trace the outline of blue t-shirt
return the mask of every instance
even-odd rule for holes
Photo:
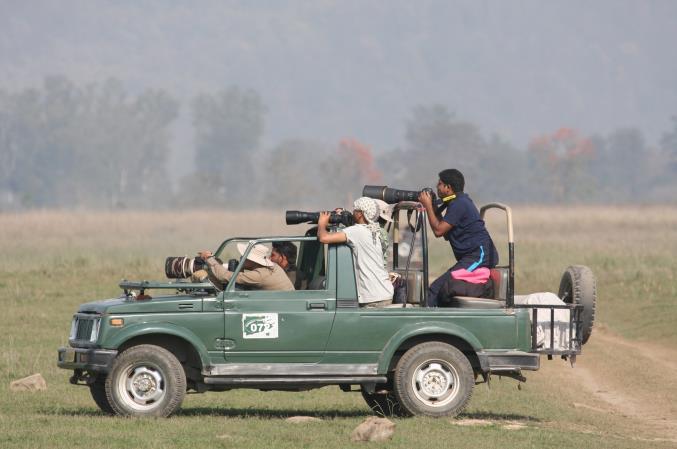
[[[459,260],[465,255],[473,251],[478,249],[480,245],[487,245],[486,249],[493,248],[493,241],[490,245],[491,239],[477,208],[467,194],[463,193],[458,193],[455,198],[448,204],[443,220],[452,225],[451,230],[444,236],[450,243],[456,259]]]

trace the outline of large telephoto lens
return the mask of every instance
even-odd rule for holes
[[[286,211],[286,224],[291,225],[303,223],[309,223],[316,224],[319,219],[319,212],[313,212],[291,211]]]
[[[286,211],[286,224],[291,225],[303,223],[317,224],[319,220],[320,212]],[[353,216],[350,212],[345,210],[339,213],[332,211],[329,218],[329,223],[334,225],[341,224],[348,226],[354,224]]]
[[[165,273],[168,278],[173,279],[183,279],[187,278],[192,275],[193,271],[193,259],[185,256],[178,257],[167,257],[165,264]]]
[[[382,200],[389,204],[394,204],[403,201],[418,201],[418,198],[420,191],[413,191],[396,189],[385,186],[379,186],[365,185],[363,189],[362,195],[368,197]]]

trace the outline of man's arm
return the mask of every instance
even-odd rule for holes
[[[425,191],[422,191],[419,196],[418,200],[423,205],[426,210],[430,226],[435,236],[440,237],[448,233],[452,229],[452,225],[438,217],[432,203],[432,198],[429,192]]]
[[[341,232],[330,232],[326,229],[329,221],[330,213],[325,211],[320,213],[320,216],[318,222],[318,234],[317,232],[318,240],[322,243],[328,244],[331,243],[343,243],[347,241],[347,237],[345,233]]]
[[[204,258],[211,272],[219,281],[224,282],[229,282],[231,278],[233,273],[229,271],[210,254],[208,257]]]

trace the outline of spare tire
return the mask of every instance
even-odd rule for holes
[[[596,305],[596,281],[591,269],[586,266],[580,265],[574,265],[568,267],[563,274],[561,279],[558,296],[566,303],[573,304],[580,304],[584,306],[582,314],[582,345],[587,342],[591,334],[594,322]]]

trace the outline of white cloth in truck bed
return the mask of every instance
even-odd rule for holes
[[[554,324],[553,328],[554,332],[553,348],[550,348],[551,321],[551,309],[537,309],[536,345],[540,349],[546,349],[565,350],[569,349],[570,331],[569,333],[570,313],[569,309],[554,309]],[[515,295],[515,304],[531,305],[566,305],[556,294],[549,292],[542,292],[525,295]],[[533,309],[530,309],[529,317],[533,320]]]

